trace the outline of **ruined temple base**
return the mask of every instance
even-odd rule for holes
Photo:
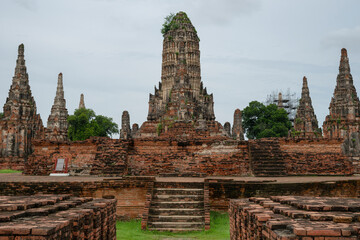
[[[27,176],[17,173],[0,174],[0,195],[33,195],[41,193],[44,194],[68,194],[78,197],[87,197],[100,198],[112,196],[117,200],[116,213],[118,219],[124,219],[141,218],[145,206],[147,191],[148,187],[156,181],[169,182],[208,182],[210,211],[227,211],[230,199],[246,198],[255,196],[260,197],[267,197],[278,195],[315,196],[342,197],[358,197],[360,192],[360,175],[348,176],[312,176],[302,177],[298,176],[294,177],[243,177],[213,176],[204,178],[200,177],[155,177],[151,176],[105,177],[84,176],[80,177],[71,176],[67,177],[33,176]]]
[[[229,209],[230,221],[230,236],[232,240],[242,239],[287,240],[304,239],[308,240],[323,239],[343,239],[352,240],[359,239],[360,235],[360,199],[356,198],[340,198],[318,197],[288,196],[276,196],[268,198],[258,198],[254,197],[247,199],[231,200]]]
[[[0,196],[0,239],[32,239],[36,240],[49,239],[97,239],[112,240],[116,239],[116,200],[112,199],[95,199],[88,197],[70,197],[70,195],[37,195],[35,196]]]

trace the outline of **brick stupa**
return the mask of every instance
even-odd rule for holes
[[[308,86],[307,78],[304,75],[303,79],[303,83],[301,97],[297,111],[294,123],[294,130],[296,131],[296,135],[302,137],[309,137],[311,138],[321,136],[321,133],[319,128],[318,127],[318,122],[313,108]]]
[[[3,118],[0,121],[0,158],[7,159],[8,166],[2,166],[7,167],[17,168],[16,165],[23,165],[26,158],[32,151],[32,146],[31,141],[35,138],[39,138],[43,137],[44,133],[43,125],[40,116],[37,112],[36,104],[30,89],[29,80],[25,64],[24,53],[24,46],[22,43],[18,48],[18,59],[17,57],[15,72],[9,92],[9,95],[3,108],[4,114]]]
[[[51,109],[51,113],[48,118],[47,127],[45,134],[46,139],[54,141],[64,141],[68,140],[68,124],[67,120],[68,116],[68,112],[66,108],[66,101],[64,97],[63,82],[63,76],[61,72],[58,76],[57,90],[53,105]]]
[[[244,140],[244,132],[242,126],[242,114],[240,110],[241,109],[236,109],[234,113],[234,119],[232,131],[232,137],[237,140]]]
[[[178,12],[172,19],[164,33],[162,60],[162,70],[161,81],[158,88],[155,87],[155,94],[150,94],[149,101],[149,110],[147,120],[142,126],[134,137],[154,137],[171,131],[176,135],[173,131],[179,130],[179,134],[185,134],[189,135],[188,131],[199,130],[212,135],[220,135],[225,136],[226,134],[221,124],[215,121],[213,95],[208,93],[201,80],[200,63],[199,38],[195,29],[190,20],[184,12]]]
[[[359,131],[360,118],[359,113],[360,104],[359,103],[359,99],[355,88],[353,84],[353,79],[350,71],[349,61],[347,51],[344,47],[341,51],[341,56],[339,69],[339,73],[337,77],[337,83],[334,91],[334,95],[331,100],[329,108],[329,114],[326,118],[323,124],[323,132],[325,138],[345,138],[353,132]]]

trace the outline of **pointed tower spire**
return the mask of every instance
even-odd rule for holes
[[[85,110],[84,96],[83,92],[80,96],[80,100],[78,109],[83,109],[84,108]]]
[[[353,83],[353,79],[350,70],[349,60],[347,51],[344,47],[341,51],[341,55],[339,67],[339,73],[337,77],[335,90],[329,106],[329,115],[327,116],[323,125],[324,136],[328,138],[343,138],[352,132],[359,131],[360,117],[359,113],[360,105],[359,99],[355,88]]]
[[[341,56],[339,68],[339,74],[350,74],[350,68],[349,61],[347,53],[347,50],[344,48],[342,48],[341,51]]]
[[[24,52],[24,45],[20,44],[18,48],[18,55],[17,57],[15,71],[10,88],[8,97],[3,107],[4,115],[0,122],[1,141],[0,148],[0,157],[6,157],[10,160],[13,156],[18,159],[25,158],[32,150],[31,142],[33,138],[39,138],[43,137],[43,125],[39,114],[37,114],[36,104],[31,92],[25,63]]]
[[[130,116],[128,112],[129,111],[123,111],[122,116],[121,126],[120,135],[120,139],[124,139],[126,140],[130,138],[131,137],[130,120]]]
[[[51,113],[48,119],[47,126],[45,134],[45,138],[53,141],[65,141],[69,138],[67,136],[68,128],[68,124],[67,120],[68,116],[68,112],[66,108],[66,101],[64,98],[63,81],[63,77],[62,73],[59,73],[58,78],[56,95],[54,99],[54,103],[51,109]]]
[[[26,70],[24,55],[24,44],[20,44],[18,47],[18,57],[16,63],[15,72],[15,76],[18,76],[20,74],[25,76],[27,75]]]
[[[278,97],[278,108],[283,108],[283,103],[282,94],[283,93],[279,92]]]
[[[313,108],[308,86],[307,78],[304,75],[303,79],[303,83],[301,97],[297,111],[294,124],[294,128],[297,133],[295,134],[303,137],[316,137],[320,136],[320,131],[318,127],[318,122]]]
[[[166,115],[166,118],[176,118],[179,120],[199,120],[201,113],[204,121],[208,120],[213,121],[215,118],[213,107],[213,95],[206,92],[203,88],[201,80],[199,43],[199,38],[193,25],[185,12],[179,12],[175,15],[171,15],[167,17],[162,29],[163,37],[162,69],[161,76],[161,85],[159,85],[159,89],[155,89],[155,95],[150,94],[149,105],[148,121],[158,121]]]

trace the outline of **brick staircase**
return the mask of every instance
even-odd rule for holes
[[[205,216],[210,215],[205,213],[205,209],[208,209],[204,201],[204,182],[163,182],[155,181],[153,187],[151,201],[149,205],[148,213],[147,226],[147,230],[168,231],[178,232],[189,231],[200,231],[205,229]]]
[[[252,162],[252,171],[254,175],[258,177],[273,176],[287,176],[285,163],[281,152],[279,142],[272,140],[260,139],[253,141],[249,142],[250,153]]]

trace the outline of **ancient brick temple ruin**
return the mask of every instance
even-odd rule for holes
[[[4,110],[4,118],[0,120],[1,133],[0,158],[2,167],[14,168],[14,158],[19,167],[24,167],[24,173],[31,175],[48,175],[54,172],[59,159],[63,161],[65,171],[72,175],[138,176],[149,175],[193,176],[198,175],[225,176],[276,176],[317,174],[318,175],[348,175],[360,172],[360,168],[353,168],[357,154],[344,155],[343,139],[312,138],[317,134],[317,124],[309,93],[306,77],[303,81],[302,97],[298,112],[299,124],[295,126],[301,137],[284,139],[279,138],[245,141],[240,109],[235,109],[233,125],[228,122],[223,126],[215,120],[213,95],[208,93],[201,80],[200,65],[199,36],[184,11],[175,15],[164,33],[161,82],[149,99],[149,110],[147,120],[140,126],[135,123],[131,125],[129,112],[123,111],[120,135],[120,139],[100,138],[91,138],[84,141],[70,142],[67,137],[67,112],[63,86],[63,75],[59,74],[56,94],[49,118],[47,129],[43,128],[40,117],[36,112],[35,102],[30,91],[23,52],[23,44],[19,48],[19,54],[14,78]],[[350,73],[346,51],[343,49],[338,81],[331,107],[331,117],[328,124],[334,128],[340,126],[334,115],[346,112],[348,118],[341,117],[339,122],[351,126],[358,126],[358,100]],[[84,95],[81,93],[79,109],[85,108]],[[350,104],[345,98],[350,95],[354,97]],[[347,144],[347,149],[354,148]]]
[[[353,83],[353,79],[350,70],[349,60],[347,51],[344,47],[341,51],[341,56],[339,69],[339,73],[337,77],[335,90],[329,106],[329,114],[326,118],[323,124],[323,133],[325,138],[344,138],[348,137],[351,133],[359,131],[360,119],[360,114],[359,110],[360,106],[359,99],[355,88]]]
[[[64,99],[63,80],[63,76],[61,72],[58,76],[57,90],[53,105],[51,109],[51,113],[49,116],[45,133],[45,138],[54,141],[66,141],[68,138],[68,124],[67,120],[68,116],[68,112],[66,108],[66,100]]]
[[[129,139],[131,136],[130,119],[130,117],[128,111],[123,111],[121,120],[121,124],[120,137],[122,139]]]
[[[232,131],[232,137],[237,140],[244,140],[244,134],[242,126],[242,118],[241,111],[238,109],[236,109],[234,113],[234,119]]]
[[[273,196],[269,198],[255,197],[247,199],[236,199],[230,201],[229,211],[230,223],[230,240],[237,240],[259,239],[270,240],[288,240],[292,239],[315,240],[326,239],[349,240],[359,239],[360,227],[360,220],[359,216],[360,202],[358,198],[320,197],[288,196]]]
[[[41,118],[37,111],[36,104],[30,89],[29,80],[25,64],[24,53],[24,45],[20,44],[18,50],[18,57],[16,63],[15,72],[9,92],[9,95],[3,108],[4,112],[4,116],[0,121],[0,168],[6,168],[21,169],[24,165],[24,159],[27,159],[27,156],[32,153],[32,139],[38,138],[39,139],[44,137],[44,130]]]
[[[297,109],[297,111],[294,124],[295,134],[296,136],[307,137],[320,137],[321,135],[320,129],[318,127],[318,122],[313,108],[308,86],[307,78],[304,75],[303,79],[303,83],[301,97],[299,105]]]
[[[215,122],[213,95],[208,93],[201,80],[200,65],[199,38],[195,29],[190,20],[184,12],[179,12],[172,20],[170,24],[172,27],[164,34],[162,60],[162,68],[161,81],[158,88],[155,87],[155,94],[150,94],[149,101],[149,110],[147,120],[138,131],[135,137],[156,136],[168,131],[179,123],[190,128],[207,131],[216,132],[221,135],[225,135],[223,128],[218,122]]]
[[[84,94],[81,94],[80,97],[79,105],[78,109],[85,109]]]

